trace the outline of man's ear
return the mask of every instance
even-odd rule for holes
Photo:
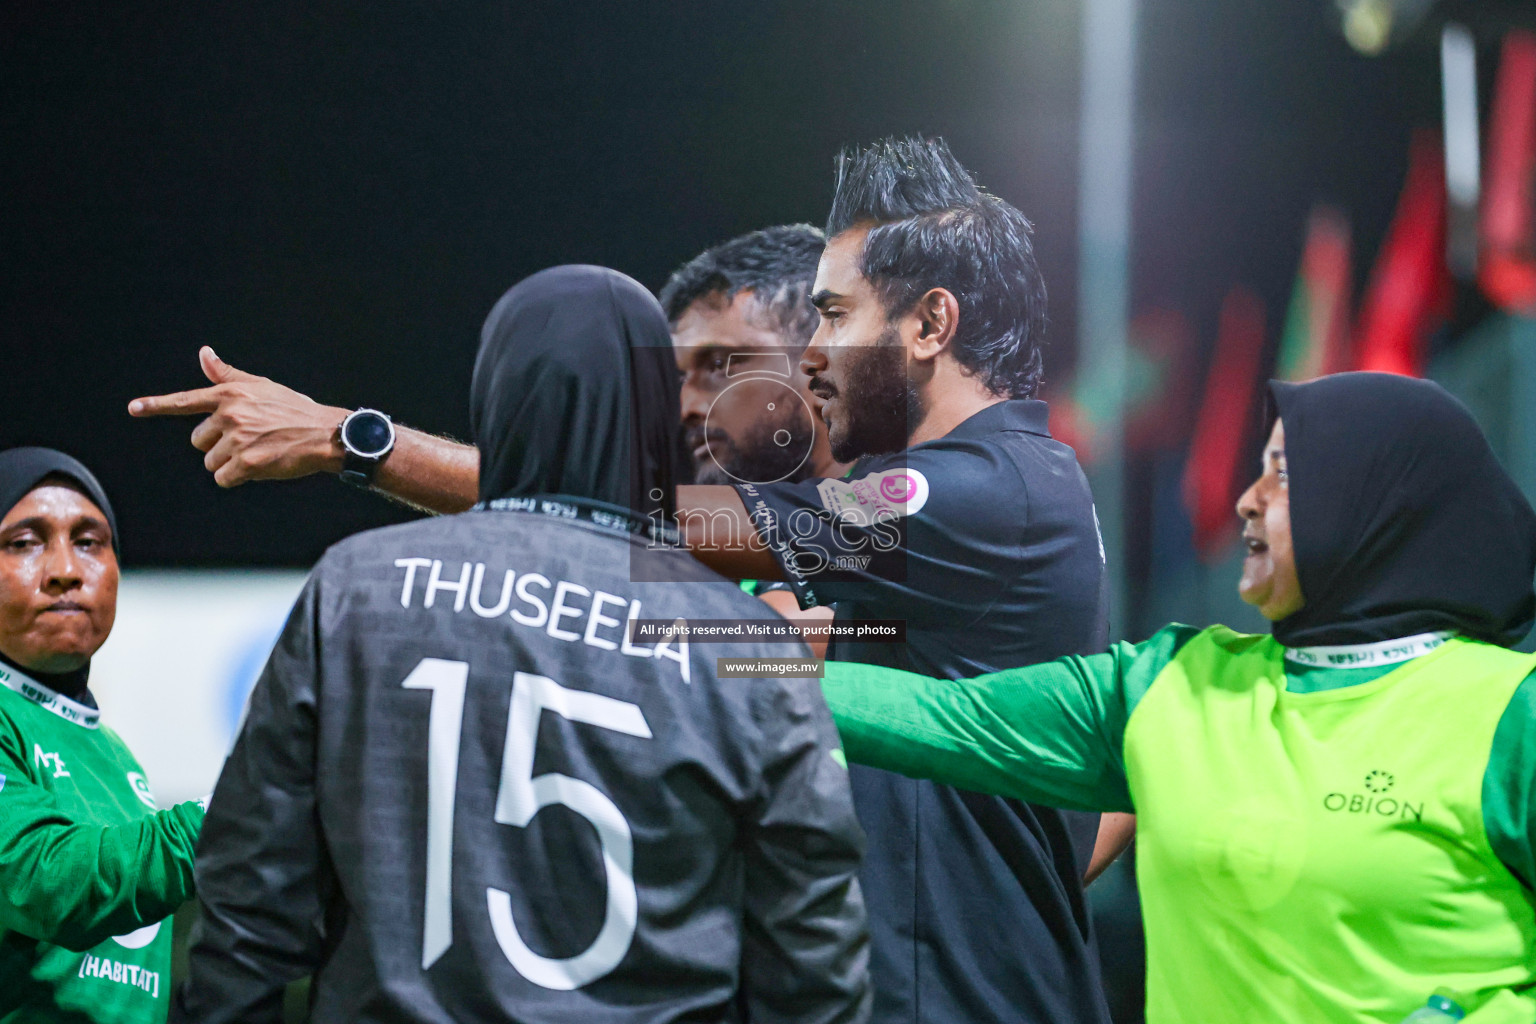
[[[958,301],[949,290],[941,288],[933,288],[920,297],[911,314],[915,318],[917,334],[910,348],[910,356],[917,361],[927,361],[936,358],[950,343],[958,326],[959,312]]]

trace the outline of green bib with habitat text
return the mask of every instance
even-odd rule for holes
[[[1253,1007],[1265,1007],[1265,1024],[1397,1024],[1442,985],[1467,994],[1470,1024],[1529,1024],[1536,1016],[1536,913],[1529,893],[1493,853],[1483,825],[1482,784],[1496,726],[1518,685],[1536,666],[1536,657],[1456,638],[1370,682],[1308,694],[1287,691],[1282,647],[1269,636],[1246,636],[1216,626],[1192,638],[1157,677],[1129,718],[1124,744],[1126,772],[1138,819],[1137,869],[1147,933],[1149,1024],[1254,1020]]]

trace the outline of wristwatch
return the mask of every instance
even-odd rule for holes
[[[344,451],[344,466],[339,475],[343,482],[364,489],[370,488],[379,466],[394,448],[396,437],[392,422],[386,414],[369,408],[359,408],[347,416],[338,427],[338,436]]]

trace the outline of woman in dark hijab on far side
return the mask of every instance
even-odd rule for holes
[[[87,685],[90,659],[108,637],[115,618],[118,583],[118,536],[112,508],[95,477],[75,459],[47,448],[19,448],[0,452],[0,844],[0,1023],[42,1021],[99,1024],[161,1024],[167,1016],[170,990],[171,928],[161,922],[193,893],[193,853],[204,812],[195,801],[158,812],[142,769],[121,739],[104,725]]]
[[[1147,1021],[1263,1021],[1281,1024],[1394,1024],[1417,1012],[1479,1024],[1531,1024],[1536,1012],[1536,659],[1509,649],[1529,632],[1535,611],[1536,514],[1499,464],[1468,410],[1433,382],[1353,372],[1302,384],[1270,384],[1276,418],[1263,455],[1262,474],[1237,503],[1247,550],[1239,592],[1273,622],[1272,636],[1171,625],[1140,644],[966,680],[935,680],[872,666],[828,663],[824,688],[851,760],[971,789],[1064,807],[1136,813],[1140,889],[1148,949]]]

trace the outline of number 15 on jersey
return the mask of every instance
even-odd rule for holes
[[[574,990],[609,974],[625,957],[637,927],[638,901],[633,876],[633,846],[630,825],[610,798],[590,783],[554,772],[532,775],[540,717],[547,710],[571,721],[650,740],[652,734],[638,705],[598,694],[567,688],[547,677],[517,671],[514,676],[500,780],[494,816],[497,823],[526,828],[541,808],[560,804],[585,818],[597,832],[606,875],[607,898],[603,925],[590,947],[568,958],[548,958],[532,951],[518,932],[507,891],[487,887],[487,910],[499,946],[513,968],[532,983],[554,990]],[[427,845],[422,968],[430,968],[452,944],[452,858],[454,807],[465,695],[469,668],[466,662],[427,658],[420,661],[402,683],[405,688],[429,690],[432,694],[429,719]]]

